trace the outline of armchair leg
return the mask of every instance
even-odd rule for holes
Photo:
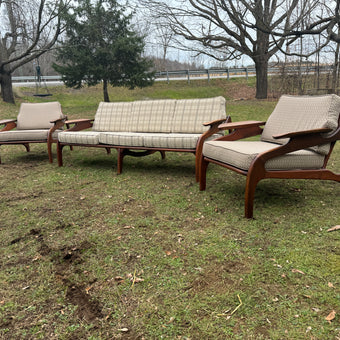
[[[202,155],[199,167],[199,175],[200,191],[204,191],[206,188],[206,176],[207,168],[209,164],[209,162],[205,160],[203,156]]]
[[[246,182],[245,197],[245,217],[249,219],[253,218],[253,211],[254,199],[256,187],[258,183],[262,178],[258,176],[252,176],[248,173]]]
[[[52,147],[52,144],[51,143],[47,143],[48,155],[50,164],[51,163],[53,163]]]

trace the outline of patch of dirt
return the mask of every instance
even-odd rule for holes
[[[92,300],[88,294],[86,293],[86,289],[71,282],[67,278],[62,278],[62,282],[65,287],[67,287],[66,293],[66,297],[71,304],[77,306],[76,312],[79,318],[84,320],[90,323],[94,321],[98,318],[103,318],[102,309],[98,301]]]

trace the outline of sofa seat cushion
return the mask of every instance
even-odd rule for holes
[[[67,131],[59,133],[58,138],[59,142],[64,143],[78,144],[97,145],[99,144],[99,136],[100,132],[90,131]]]
[[[284,95],[279,100],[273,112],[268,119],[265,125],[261,138],[262,141],[278,143],[283,144],[287,142],[287,139],[273,139],[274,135],[313,129],[322,128],[328,128],[337,129],[340,110],[340,98],[336,95],[310,96],[292,96]],[[329,144],[312,147],[311,149],[319,153],[324,155],[329,152]]]
[[[278,144],[260,141],[207,141],[203,147],[203,155],[210,158],[233,166],[243,170],[248,170],[252,162],[259,153],[266,152],[281,145]],[[299,150],[287,154],[283,156],[271,159],[266,162],[265,167],[268,170],[278,170],[301,169],[314,169],[322,167],[325,157],[311,150]]]
[[[47,141],[48,131],[50,130],[42,129],[36,129],[34,130],[14,130],[4,131],[0,133],[0,143],[2,142],[27,141]],[[62,130],[57,130],[53,133],[52,137],[57,140],[58,135]]]
[[[158,148],[181,149],[195,149],[198,141],[201,135],[199,134],[170,133],[169,134],[163,133],[153,133],[145,136],[144,143],[145,147]]]
[[[117,146],[143,147],[144,145],[144,139],[145,133],[131,132],[101,132],[99,136],[99,141],[101,144],[105,144]]]

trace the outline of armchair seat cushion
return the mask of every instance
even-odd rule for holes
[[[100,132],[92,131],[65,131],[58,134],[58,140],[63,143],[93,145],[98,145],[99,143],[99,136]]]
[[[204,143],[203,154],[204,156],[233,166],[246,171],[248,170],[252,162],[260,153],[265,152],[280,146],[279,144],[260,141],[211,141]],[[266,162],[265,167],[268,170],[279,170],[302,169],[318,169],[323,166],[324,160],[324,156],[311,150],[299,150],[286,154],[283,156],[271,159]]]
[[[47,137],[49,131],[45,129],[35,129],[33,130],[14,130],[4,131],[0,133],[0,144],[1,142],[22,141],[47,141]],[[58,133],[62,131],[63,130],[56,130],[52,135],[52,139],[57,139]]]

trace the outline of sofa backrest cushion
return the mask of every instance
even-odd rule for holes
[[[287,143],[287,139],[274,139],[273,136],[279,134],[321,128],[330,128],[333,130],[337,129],[340,110],[340,97],[334,95],[312,96],[293,96],[283,95],[279,100],[274,110],[266,122],[261,138],[261,140],[281,144]],[[321,154],[327,154],[329,150],[329,144],[313,147],[311,149]]]
[[[137,101],[133,102],[132,107],[132,120],[130,124],[130,132],[152,132],[167,133],[171,132],[171,124],[172,122],[176,104],[176,100],[170,100],[151,100]]]
[[[216,120],[226,118],[226,103],[223,97],[219,96],[219,97],[200,99],[189,99],[177,100],[172,125],[171,132],[177,133],[203,133],[208,130],[208,127],[203,126],[203,123],[205,123]]]
[[[61,104],[58,102],[47,102],[45,103],[22,103],[20,107],[19,113],[17,119],[17,129],[20,130],[50,129],[54,124],[50,122],[64,117],[61,108]]]
[[[93,131],[121,131],[123,132],[128,131],[130,123],[132,119],[132,102],[100,102],[95,117],[93,124]]]

